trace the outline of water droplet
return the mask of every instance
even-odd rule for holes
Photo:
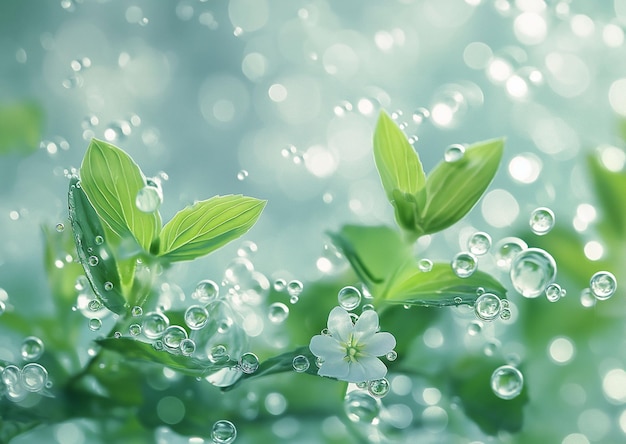
[[[21,371],[21,383],[25,390],[32,392],[38,392],[44,388],[48,379],[48,372],[43,366],[37,363],[29,363],[24,366]]]
[[[122,333],[119,331],[115,331],[114,334],[114,338],[118,339],[122,337]]]
[[[102,321],[100,319],[96,318],[91,318],[88,323],[89,329],[93,331],[96,331],[100,329],[102,325]]]
[[[599,271],[592,276],[590,280],[590,284],[589,288],[597,300],[604,300],[608,299],[615,293],[617,286],[617,282],[615,276],[611,273],[607,271]]]
[[[511,320],[511,310],[510,310],[507,308],[502,308],[504,309],[500,310],[500,319],[504,320],[502,321],[508,321],[510,318]]]
[[[190,356],[195,352],[196,346],[195,342],[191,339],[188,338],[184,339],[180,342],[180,350],[182,355],[186,356]]]
[[[362,307],[361,311],[362,313],[366,311],[375,310],[375,308],[373,304],[364,304]]]
[[[173,325],[166,328],[161,339],[165,348],[169,351],[177,351],[180,347],[181,341],[187,338],[187,332],[181,327],[177,325]]]
[[[429,259],[424,258],[418,261],[418,266],[419,270],[423,272],[427,272],[431,271],[433,266],[433,262]]]
[[[143,312],[143,311],[142,307],[138,306],[133,306],[131,310],[131,313],[132,317],[138,317],[142,316]]]
[[[394,349],[386,354],[386,359],[391,362],[396,360],[398,355],[397,354],[397,353]]]
[[[429,110],[423,107],[420,107],[416,109],[412,115],[412,119],[414,123],[419,125],[421,124],[430,117],[430,113]]]
[[[484,232],[476,232],[469,238],[468,243],[468,248],[471,253],[478,256],[486,254],[489,250],[492,242],[490,235]]]
[[[470,276],[474,273],[477,268],[477,258],[473,254],[465,252],[461,252],[456,255],[451,262],[452,269],[457,276],[461,278],[466,278]]]
[[[370,395],[369,393],[358,390],[355,390],[348,393],[344,401],[344,410],[349,420],[353,422],[372,423],[377,419],[380,413],[380,401]]]
[[[100,310],[101,308],[102,310],[102,302],[98,299],[94,299],[88,302],[88,309],[91,311],[95,312]]]
[[[184,317],[185,322],[188,327],[193,330],[198,330],[203,328],[207,323],[209,318],[209,314],[206,308],[202,306],[198,305],[189,306],[185,312]]]
[[[368,382],[368,393],[374,397],[381,398],[385,396],[389,393],[390,387],[389,381],[385,377],[380,379],[372,380]]]
[[[28,361],[34,361],[40,358],[44,351],[44,345],[43,341],[39,338],[34,336],[29,336],[24,339],[21,346],[21,355],[23,360]]]
[[[143,334],[149,339],[156,339],[162,336],[169,325],[169,321],[167,317],[161,313],[157,312],[150,312],[145,315],[143,320],[142,325]]]
[[[57,226],[55,227],[57,232],[63,232],[65,228],[64,224],[63,223],[59,223],[55,225]]]
[[[534,210],[531,214],[529,222],[530,227],[533,232],[537,235],[544,235],[548,233],[553,227],[555,223],[555,216],[552,210],[545,207],[541,207]]]
[[[94,240],[96,245],[100,245],[103,244],[104,240],[103,236],[97,235]]]
[[[452,144],[446,148],[444,154],[444,158],[445,162],[452,163],[460,161],[464,157],[465,149],[464,145],[458,144]]]
[[[203,304],[207,304],[215,300],[219,295],[219,286],[214,281],[210,280],[201,280],[197,285],[191,296],[192,298],[197,300]]]
[[[490,321],[494,319],[499,315],[501,308],[501,303],[500,299],[497,295],[490,293],[484,293],[477,298],[475,303],[474,308],[475,313],[478,318],[486,321]]]
[[[140,333],[141,335],[141,326],[138,324],[131,324],[129,327],[129,332],[131,336],[138,336]]]
[[[287,290],[288,294],[292,297],[299,297],[299,296],[303,290],[303,283],[298,280],[293,280],[289,282],[287,286]]]
[[[482,322],[475,320],[469,323],[467,327],[467,331],[468,335],[473,336],[475,336],[479,334],[482,330]]]
[[[299,301],[299,297],[294,295],[295,296],[291,296],[289,300],[290,304],[297,304]]]
[[[247,170],[243,169],[237,173],[237,178],[239,181],[243,181],[247,178],[249,174]]]
[[[258,248],[257,244],[251,241],[244,241],[238,249],[236,254],[240,257],[251,257],[255,255],[258,250]]]
[[[519,253],[528,248],[527,244],[521,239],[514,237],[507,237],[500,240],[495,247],[495,253],[496,265],[501,269],[505,271],[509,271],[511,267],[512,262]]]
[[[274,290],[280,292],[285,290],[287,284],[286,280],[282,279],[278,278],[280,279],[276,279],[274,283]]]
[[[98,265],[99,261],[98,257],[93,255],[89,257],[88,261],[89,265],[93,267]]]
[[[505,365],[497,368],[493,373],[491,377],[491,387],[495,395],[502,399],[509,400],[518,396],[521,392],[523,388],[523,374],[516,368],[509,365]]]
[[[2,382],[7,386],[13,386],[19,383],[20,375],[20,371],[19,367],[11,364],[6,366],[2,371]]]
[[[273,323],[280,323],[284,322],[287,318],[289,313],[289,308],[284,304],[280,302],[275,302],[270,305],[268,311],[268,319]]]
[[[104,283],[104,287],[105,291],[110,291],[112,290],[114,286],[111,282],[108,281]]]
[[[231,444],[235,439],[237,435],[237,431],[233,423],[229,421],[225,420],[219,420],[214,423],[211,432],[211,438],[215,444]]]
[[[510,277],[514,287],[522,296],[529,298],[535,298],[543,293],[548,285],[553,282],[556,276],[557,269],[556,264],[552,256],[543,250],[536,248],[530,248],[518,253],[511,265],[510,273]]]
[[[238,257],[233,260],[230,263],[227,267],[224,273],[225,281],[232,284],[236,284],[248,282],[252,278],[252,274],[254,271],[254,267],[251,261],[244,257]]]
[[[136,207],[142,212],[147,213],[152,213],[158,210],[163,200],[162,192],[158,188],[151,186],[147,185],[142,188],[138,191],[136,196],[135,203]]]
[[[554,283],[551,284],[547,286],[545,291],[546,297],[550,302],[555,302],[559,300],[561,296],[561,288],[558,284]]]
[[[463,301],[462,297],[458,296],[454,298],[454,302],[456,305],[460,305]]]
[[[215,364],[220,363],[224,363],[230,359],[227,349],[224,345],[219,344],[212,347],[208,354],[208,358],[211,362]]]
[[[310,365],[310,363],[307,357],[303,355],[298,355],[293,358],[292,364],[293,368],[296,372],[300,373],[304,372],[309,369]]]
[[[254,353],[248,352],[243,354],[240,358],[238,363],[239,367],[243,373],[250,374],[254,373],[258,369],[259,363],[259,359]]]
[[[358,307],[361,301],[361,295],[360,291],[356,288],[352,286],[346,286],[341,289],[338,293],[338,301],[340,306],[345,310],[350,311]]]

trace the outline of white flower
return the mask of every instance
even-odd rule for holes
[[[377,356],[382,356],[392,351],[396,344],[396,340],[391,333],[383,332],[377,332],[379,325],[378,314],[373,310],[364,311],[354,325],[348,312],[340,307],[336,307],[331,310],[328,320],[328,335],[316,335],[311,339],[309,347],[312,353],[323,361],[318,371],[319,376],[327,376],[354,383],[383,378],[387,372],[387,368]]]

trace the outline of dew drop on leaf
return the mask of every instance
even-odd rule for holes
[[[418,266],[419,270],[423,272],[427,272],[431,271],[433,266],[433,262],[429,259],[423,258],[418,261]]]
[[[219,420],[214,423],[211,432],[211,438],[214,444],[231,444],[235,439],[237,435],[237,431],[236,428],[232,422],[225,420]]]
[[[465,147],[460,144],[454,144],[447,147],[444,153],[444,158],[445,162],[450,163],[458,162],[464,157],[465,151]]]
[[[490,321],[496,318],[500,313],[501,307],[501,303],[500,298],[496,295],[492,293],[484,293],[477,298],[474,306],[474,310],[477,317],[482,320],[486,321]]]
[[[138,324],[131,324],[129,327],[129,334],[132,336],[138,336],[141,332],[141,326]]]
[[[158,188],[151,186],[147,185],[142,188],[138,191],[136,196],[135,203],[136,207],[142,212],[147,213],[152,213],[158,210],[158,209],[162,203],[163,198],[162,194]]]
[[[310,367],[310,363],[307,357],[303,355],[298,355],[293,358],[292,364],[294,371],[295,371],[299,373],[305,372]]]
[[[239,367],[243,373],[250,374],[254,373],[258,369],[259,365],[259,359],[254,353],[248,352],[243,354],[240,358],[238,363]]]

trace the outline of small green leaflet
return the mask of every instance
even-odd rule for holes
[[[255,223],[259,217],[267,201],[239,195],[228,195],[226,196],[216,196],[210,199],[198,202],[178,212],[163,228],[160,239],[159,256],[169,261],[180,261],[191,260],[205,255],[246,233]]]
[[[78,256],[90,284],[94,292],[108,309],[116,313],[121,314],[125,312],[125,299],[121,292],[120,280],[115,259],[103,237],[104,231],[99,218],[86,196],[77,177],[71,177],[68,196],[69,210],[69,218],[72,228]]]

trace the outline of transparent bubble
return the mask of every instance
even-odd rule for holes
[[[113,283],[112,283],[108,281],[104,283],[104,290],[107,291],[111,291],[114,287]]]
[[[138,336],[140,333],[141,335],[141,326],[138,324],[131,324],[129,327],[129,334],[132,336]]]
[[[295,297],[299,297],[299,296],[303,290],[303,283],[298,280],[291,280],[287,285],[287,291],[290,296]]]
[[[240,257],[251,257],[255,255],[258,250],[258,248],[257,244],[251,241],[244,241],[238,249],[236,254]]]
[[[169,351],[175,351],[179,349],[181,344],[182,340],[187,339],[187,332],[181,327],[177,325],[173,325],[166,328],[161,339],[165,348]]]
[[[465,252],[460,252],[455,256],[451,262],[452,269],[457,276],[461,278],[466,278],[470,276],[474,273],[477,268],[477,258],[473,254]]]
[[[594,296],[592,292],[589,288],[586,288],[581,291],[580,298],[581,305],[586,308],[593,307],[595,304],[597,300]]]
[[[180,350],[182,355],[186,356],[190,356],[195,352],[196,346],[195,342],[191,339],[188,338],[184,339],[180,342]]]
[[[114,335],[114,338],[118,339],[122,337],[122,333],[119,331],[115,331],[113,337]]]
[[[375,308],[373,304],[364,304],[361,309],[362,313],[366,311],[375,310]]]
[[[369,393],[358,390],[355,390],[348,393],[344,401],[344,410],[349,420],[353,422],[372,423],[377,419],[380,413],[380,401],[370,395]]]
[[[289,308],[284,304],[280,302],[275,302],[270,305],[268,311],[268,318],[271,322],[276,324],[284,322],[287,318],[289,313]]]
[[[298,355],[293,358],[292,364],[293,368],[296,372],[300,373],[304,372],[309,369],[310,365],[310,363],[307,357],[303,355]]]
[[[97,266],[99,262],[99,260],[97,256],[93,256],[93,255],[89,257],[88,261],[89,265],[93,267],[93,266]]]
[[[259,359],[254,353],[248,352],[242,355],[239,360],[239,367],[243,373],[250,374],[254,373],[258,369],[259,365]]]
[[[459,161],[464,157],[465,149],[464,145],[458,144],[452,144],[446,148],[444,154],[444,158],[445,162],[452,163]]]
[[[189,306],[185,312],[184,317],[185,322],[188,327],[193,330],[198,330],[203,328],[207,324],[209,317],[208,311],[205,307],[198,305]]]
[[[418,267],[420,271],[424,272],[428,272],[432,270],[433,266],[433,262],[429,259],[423,258],[418,261]]]
[[[131,315],[134,317],[138,317],[142,316],[143,312],[143,311],[142,307],[138,306],[133,306],[131,310]]]
[[[507,237],[500,240],[495,247],[495,254],[496,264],[501,270],[509,271],[512,263],[514,259],[519,253],[528,248],[527,244],[521,239],[514,237]]]
[[[43,341],[39,338],[34,336],[26,337],[22,343],[20,351],[23,360],[28,361],[34,361],[40,358],[44,351],[44,345]]]
[[[592,276],[590,280],[590,284],[589,288],[597,300],[604,300],[608,299],[615,293],[617,286],[617,282],[615,276],[611,273],[607,271],[599,271]]]
[[[287,284],[286,280],[282,279],[278,278],[280,279],[276,279],[273,286],[274,286],[274,290],[280,292],[285,290]]]
[[[412,115],[412,119],[415,124],[421,124],[430,117],[430,113],[429,110],[423,107],[419,107],[414,111]]]
[[[497,368],[493,373],[491,377],[491,387],[495,395],[502,399],[509,400],[518,396],[522,392],[524,382],[522,373],[515,367],[509,365],[505,365]]]
[[[162,337],[169,324],[169,320],[164,314],[157,312],[150,312],[146,313],[143,319],[142,326],[143,334],[149,339],[156,339]]]
[[[500,312],[500,318],[505,321],[511,319],[512,314],[510,309],[507,308],[503,308]]]
[[[487,253],[491,247],[491,238],[488,233],[482,232],[476,232],[469,238],[468,243],[468,250],[473,254],[478,256],[483,255]]]
[[[220,344],[213,346],[210,350],[208,354],[208,360],[215,364],[220,363],[224,363],[230,359],[227,348],[223,345]]]
[[[561,287],[557,284],[553,283],[547,286],[545,291],[546,297],[550,302],[555,302],[559,300],[561,296],[561,291],[562,291]]]
[[[340,306],[346,310],[350,311],[358,307],[361,301],[361,295],[360,291],[356,288],[352,286],[346,286],[341,289],[338,293],[338,301]]]
[[[237,173],[237,178],[239,181],[243,181],[247,178],[249,174],[247,170],[243,169]]]
[[[474,305],[474,311],[477,317],[482,320],[490,321],[496,318],[500,313],[501,307],[501,303],[500,299],[497,295],[490,293],[484,293],[478,297]]]
[[[482,330],[482,322],[475,320],[469,323],[467,327],[467,331],[468,335],[473,336],[475,336],[479,334]]]
[[[544,235],[548,233],[554,226],[555,222],[555,216],[552,210],[545,207],[541,207],[534,210],[531,214],[529,222],[530,227],[533,232],[537,235]]]
[[[214,423],[211,432],[211,438],[214,444],[229,444],[233,442],[237,436],[237,432],[236,428],[232,422],[225,420],[219,420]]]
[[[6,366],[2,371],[1,377],[3,383],[7,386],[12,386],[18,384],[20,380],[20,371],[19,367],[11,364]]]
[[[95,312],[101,310],[103,306],[102,302],[98,299],[92,299],[94,300],[90,300],[88,304],[88,309],[91,311]]]
[[[60,223],[56,224],[55,228],[57,232],[63,232],[65,228],[64,224],[63,223]]]
[[[120,120],[111,123],[104,131],[104,137],[107,141],[111,142],[121,140],[132,133],[132,128],[128,121]]]
[[[392,350],[385,355],[386,359],[391,362],[396,360],[398,355],[397,356],[397,352],[394,350]]]
[[[138,191],[136,196],[135,203],[136,207],[142,212],[147,213],[152,213],[158,210],[163,200],[162,194],[158,188],[151,186],[145,186]]]
[[[91,318],[88,323],[89,329],[93,331],[96,331],[100,329],[102,325],[102,321],[100,319],[96,318]]]
[[[381,398],[385,396],[389,393],[390,387],[389,381],[385,377],[380,379],[372,380],[368,382],[368,393],[374,397]]]
[[[454,298],[454,302],[456,305],[460,305],[463,301],[462,297],[458,296]]]
[[[21,371],[21,383],[26,390],[32,392],[38,392],[44,388],[48,379],[48,372],[43,366],[37,363],[29,363],[24,366]]]
[[[210,280],[201,280],[197,285],[191,296],[192,298],[197,300],[203,304],[207,304],[213,301],[218,298],[219,294],[219,287],[214,281]]]
[[[104,240],[103,236],[97,235],[94,240],[96,245],[100,245],[103,244]]]
[[[553,282],[556,276],[557,269],[556,264],[552,256],[542,249],[534,248],[530,248],[518,253],[511,265],[510,273],[510,277],[514,287],[522,296],[529,298],[534,298],[544,293],[547,286]]]
[[[251,261],[244,257],[237,257],[228,265],[224,273],[224,277],[227,282],[234,284],[239,284],[248,282],[251,278],[251,276],[254,271],[254,267]]]

